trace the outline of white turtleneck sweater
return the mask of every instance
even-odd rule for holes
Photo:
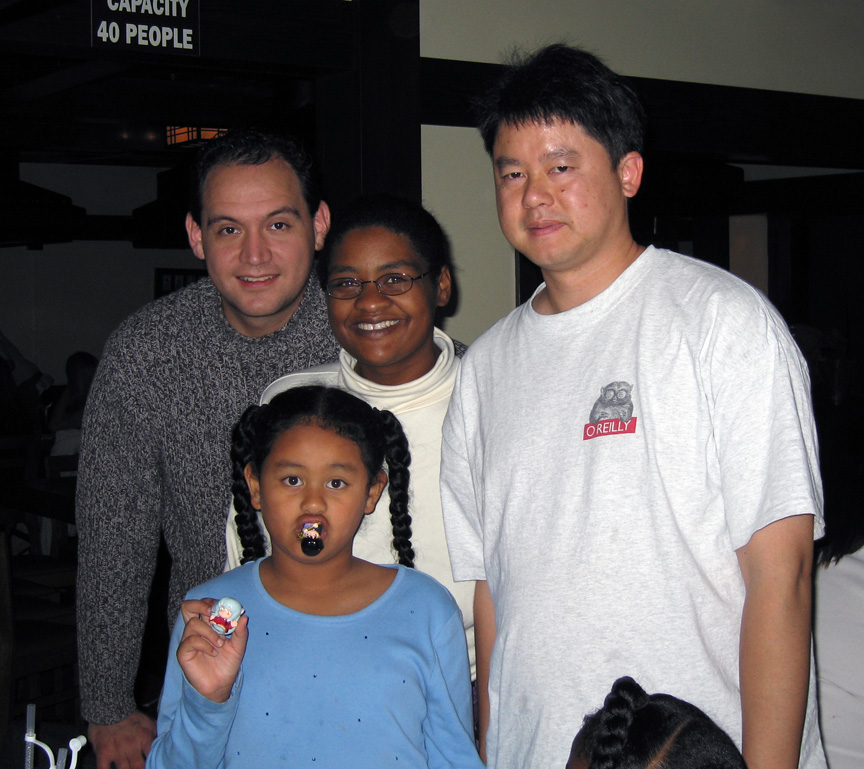
[[[374,383],[358,375],[355,370],[357,360],[342,349],[338,362],[318,366],[283,376],[269,385],[261,395],[261,403],[267,403],[277,394],[297,386],[319,384],[344,388],[377,408],[391,411],[401,422],[410,446],[412,540],[417,568],[435,578],[453,594],[462,612],[471,663],[472,679],[476,676],[473,628],[473,582],[453,582],[442,517],[439,484],[442,425],[459,367],[453,341],[439,329],[434,329],[434,341],[441,351],[432,369],[421,377],[406,384],[387,386]],[[389,564],[396,562],[389,516],[389,496],[386,488],[374,513],[366,517],[354,541],[353,554],[372,563]],[[226,542],[228,555],[226,571],[239,565],[242,551],[232,509],[227,521]]]

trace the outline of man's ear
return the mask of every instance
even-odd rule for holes
[[[441,267],[437,282],[437,306],[442,307],[446,306],[450,300],[452,292],[452,277],[448,266]]]
[[[195,255],[199,259],[204,260],[205,256],[202,243],[202,231],[200,225],[194,221],[191,213],[187,213],[185,224],[190,247]]]
[[[623,157],[618,166],[618,173],[622,191],[625,197],[632,198],[638,191],[641,185],[644,163],[643,159],[640,153],[634,151],[629,153]]]
[[[320,251],[323,247],[326,236],[329,231],[331,224],[331,216],[328,204],[322,200],[313,218],[313,226],[315,234],[315,250]]]

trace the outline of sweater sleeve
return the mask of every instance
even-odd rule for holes
[[[464,769],[482,769],[483,765],[476,751],[473,734],[472,699],[466,642],[460,614],[457,609],[433,641],[436,665],[430,677],[427,692],[427,714],[423,726],[427,752],[429,769],[450,769],[455,766]]]
[[[145,363],[135,359],[133,342],[120,329],[109,341],[89,396],[84,421],[76,503],[76,518],[79,531],[78,610],[78,644],[83,717],[92,724],[113,724],[127,717],[135,708],[133,693],[147,611],[147,602],[158,550],[162,501],[162,478],[155,412],[151,405],[156,395],[147,391]]]

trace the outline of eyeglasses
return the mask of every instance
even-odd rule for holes
[[[328,281],[326,285],[326,292],[329,297],[337,299],[352,299],[357,297],[362,293],[364,284],[374,284],[381,295],[394,296],[404,294],[412,288],[414,282],[432,274],[435,270],[430,270],[415,277],[400,273],[393,273],[382,275],[378,279],[361,281],[355,278],[338,278]]]

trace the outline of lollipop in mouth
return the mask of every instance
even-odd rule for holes
[[[320,553],[324,546],[324,543],[320,536],[322,525],[320,522],[308,522],[303,524],[300,532],[298,532],[297,537],[301,543],[301,549],[304,554],[308,556],[314,556]]]

